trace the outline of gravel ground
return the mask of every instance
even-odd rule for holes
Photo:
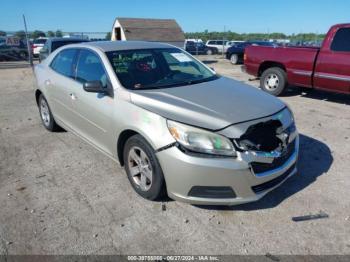
[[[350,254],[350,199],[349,195],[350,181],[350,96],[330,94],[314,91],[305,93],[296,88],[287,93],[282,99],[290,105],[294,112],[298,128],[301,134],[301,151],[298,174],[258,202],[234,207],[198,207],[174,201],[161,202],[150,202],[136,195],[130,186],[124,171],[117,164],[77,138],[69,132],[49,133],[41,125],[37,108],[34,99],[34,79],[31,69],[12,63],[2,64],[0,75],[0,254],[237,254]],[[240,72],[240,67],[232,65],[218,56],[203,57],[204,61],[221,74],[257,86],[258,81],[248,81],[249,76]],[[315,214],[321,211],[327,213],[329,218],[294,223],[291,217],[309,214]]]

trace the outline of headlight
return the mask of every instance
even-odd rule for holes
[[[289,105],[287,103],[286,106],[289,112],[291,117],[291,121],[294,122],[295,122],[294,114]]]
[[[224,156],[235,156],[235,150],[230,140],[225,137],[218,134],[207,131],[197,128],[183,124],[168,120],[167,122],[168,128],[171,134],[178,143],[187,149],[194,152]]]

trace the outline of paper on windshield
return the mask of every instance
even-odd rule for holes
[[[186,55],[182,53],[170,53],[174,58],[180,62],[190,62],[192,61],[191,58]]]

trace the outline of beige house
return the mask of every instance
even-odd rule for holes
[[[154,19],[132,18],[116,18],[113,27],[111,34],[111,41],[126,40],[137,40],[159,42],[163,42],[167,43],[183,48],[185,40],[184,33],[181,28],[178,24],[174,19]]]

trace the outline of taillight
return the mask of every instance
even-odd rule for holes
[[[247,56],[245,52],[244,55],[244,62],[247,58]]]

